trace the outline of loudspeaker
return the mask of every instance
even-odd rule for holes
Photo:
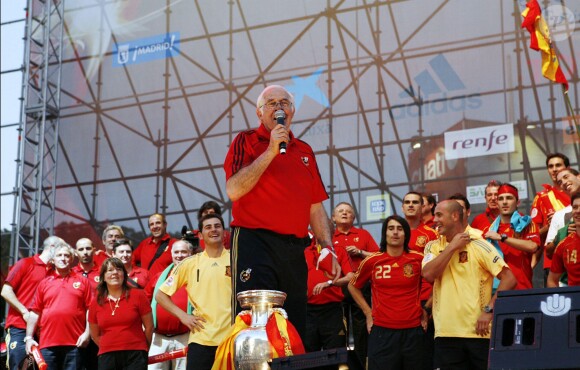
[[[494,315],[490,345],[489,364],[489,369],[567,369],[580,367],[580,287],[568,287],[564,288],[555,288],[535,289],[499,292],[494,308]]]
[[[363,370],[361,367],[354,351],[349,351],[345,348],[339,348],[320,351],[312,352],[301,355],[273,359],[270,365],[271,369],[275,370],[290,369],[320,369],[329,370],[342,368],[340,369],[359,370]]]

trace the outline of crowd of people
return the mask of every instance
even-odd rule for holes
[[[338,203],[329,218],[322,203],[328,198],[311,147],[292,135],[291,124],[295,109],[292,95],[281,86],[268,86],[257,99],[256,112],[261,126],[241,133],[234,139],[224,162],[227,193],[232,202],[232,221],[228,232],[217,202],[205,202],[198,211],[198,229],[193,232],[199,239],[199,245],[193,245],[188,238],[174,239],[167,232],[167,223],[162,213],[149,216],[150,236],[134,247],[119,225],[109,225],[102,233],[102,249],[87,237],[77,240],[74,248],[55,235],[44,240],[41,254],[19,260],[11,269],[1,292],[10,307],[6,322],[9,369],[14,369],[34,347],[39,348],[50,369],[212,369],[218,346],[226,339],[240,307],[235,298],[237,293],[258,288],[286,292],[285,310],[308,352],[347,347],[351,336],[361,369],[486,369],[493,312],[497,291],[532,288],[533,268],[543,259],[545,286],[580,285],[580,265],[577,260],[580,242],[580,177],[563,154],[550,154],[545,162],[552,182],[535,196],[529,216],[519,212],[519,191],[512,184],[491,180],[485,188],[486,210],[470,223],[471,207],[466,195],[458,193],[438,202],[433,195],[410,191],[402,197],[401,215],[391,215],[383,221],[378,245],[368,231],[355,226],[355,206],[346,202]],[[172,351],[187,349],[187,357],[148,366],[148,357]]]

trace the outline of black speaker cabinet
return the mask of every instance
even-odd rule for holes
[[[565,288],[550,288],[500,292],[494,308],[494,314],[490,347],[489,362],[489,369],[580,369],[580,287],[567,287]]]
[[[293,369],[325,369],[323,370],[338,369],[342,364],[342,368],[347,368],[351,370],[363,370],[361,367],[354,351],[349,351],[345,348],[338,348],[321,351],[313,352],[295,356],[273,359],[270,368],[274,370]]]

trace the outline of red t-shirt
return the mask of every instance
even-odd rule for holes
[[[277,155],[264,172],[254,187],[246,194],[232,204],[232,210],[233,220],[231,225],[253,229],[266,229],[280,234],[291,235],[301,238],[308,236],[308,226],[310,222],[310,210],[312,205],[328,199],[316,162],[314,154],[310,146],[290,133],[290,141],[287,146],[287,153],[283,155]],[[239,133],[230,146],[224,164],[224,168],[227,180],[244,167],[249,165],[265,151],[269,144],[270,132],[261,124],[258,129],[249,130]]]
[[[554,253],[551,267],[551,271],[555,273],[561,273],[568,272],[568,286],[580,286],[580,237],[575,233],[569,235],[559,243]]]
[[[76,345],[78,338],[86,330],[86,314],[92,299],[92,290],[89,280],[76,272],[72,271],[65,277],[56,274],[48,277],[41,281],[30,309],[40,315],[39,327],[40,333],[39,349],[57,346],[72,346]]]
[[[335,230],[332,241],[335,249],[342,249],[346,251],[346,246],[354,246],[358,249],[373,253],[378,252],[379,248],[369,231],[352,226],[347,233],[343,233],[337,230]],[[351,263],[352,271],[356,271],[364,258],[364,257],[357,255],[353,256],[346,253]]]
[[[128,274],[129,278],[131,279],[141,287],[141,289],[145,288],[148,284],[150,275],[148,271],[144,268],[136,267],[138,266],[133,266],[131,273]]]
[[[43,262],[37,254],[20,260],[11,268],[6,279],[5,283],[11,286],[17,298],[25,307],[29,307],[32,303],[38,285],[42,280],[53,272],[51,267]],[[9,305],[9,309],[5,326],[7,328],[13,327],[21,329],[26,329],[26,323],[22,317],[22,314],[16,309]]]
[[[95,250],[93,261],[94,259],[95,264],[100,268],[100,267],[106,259],[110,258],[105,251],[101,250],[97,250],[96,252]]]
[[[79,264],[72,269],[74,272],[87,278],[93,290],[93,292],[96,291],[96,288],[100,280],[100,265],[96,265],[96,261],[92,268],[88,271],[84,271],[81,265],[82,264]]]
[[[548,213],[555,211],[570,205],[570,197],[563,191],[556,187],[545,184],[543,184],[544,190],[538,193],[537,194],[533,201],[530,215],[534,223],[540,228],[544,227],[547,223],[547,217]],[[546,269],[551,267],[551,259],[547,257],[545,249],[544,252],[544,258],[543,267]],[[564,206],[561,208],[550,201],[551,195]]]
[[[392,329],[401,329],[417,327],[421,324],[422,309],[420,301],[421,277],[421,266],[423,255],[412,250],[410,253],[404,253],[398,257],[393,257],[386,253],[378,253],[365,259],[361,264],[358,271],[350,283],[361,290],[367,281],[371,280],[372,304],[372,312],[374,325]]]
[[[115,315],[111,315],[115,306],[115,302],[106,298],[102,306],[98,305],[96,297],[93,300],[89,309],[89,323],[98,325],[100,332],[99,355],[109,352],[124,350],[148,350],[146,337],[142,327],[142,316],[151,312],[151,306],[143,291],[138,289],[131,289],[130,294],[127,300],[124,294],[120,297],[119,307],[115,309]]]
[[[411,236],[409,242],[409,248],[418,252],[423,253],[425,247],[429,241],[436,240],[438,236],[437,232],[433,229],[429,227],[422,223],[420,223],[416,229],[411,229]]]
[[[153,274],[163,271],[167,266],[172,263],[171,251],[173,243],[178,240],[173,238],[167,233],[156,244],[151,236],[141,241],[133,253],[133,264],[150,271],[155,267],[156,271],[152,271]],[[168,241],[169,239],[169,242],[162,253],[149,269],[149,265],[156,253],[161,243]]]
[[[411,235],[409,243],[409,248],[422,254],[424,253],[424,250],[427,243],[438,238],[438,235],[436,231],[422,223],[415,229],[411,230]],[[420,297],[422,301],[428,300],[432,293],[432,284],[426,281],[423,281]]]
[[[433,218],[428,221],[423,223],[426,225],[426,226],[435,230],[436,225],[435,224],[434,218]]]
[[[157,326],[154,331],[163,335],[169,335],[182,334],[190,331],[185,325],[184,326],[178,318],[168,312],[159,304],[156,305]],[[178,290],[175,294],[170,297],[174,304],[175,304],[184,311],[187,312],[188,298],[186,289],[186,285]],[[152,302],[155,287],[162,272],[160,272],[152,279],[150,279],[144,291],[148,299]],[[169,277],[172,270],[168,275]]]
[[[472,229],[473,228],[478,229],[483,231],[485,228],[487,231],[495,219],[495,217],[493,216],[489,207],[487,207],[484,213],[482,213],[476,216],[473,220],[471,224]]]
[[[308,303],[320,305],[335,302],[340,302],[344,299],[344,295],[342,291],[341,287],[333,285],[322,290],[320,294],[314,295],[312,294],[314,287],[318,284],[332,279],[329,273],[323,270],[322,268],[316,269],[318,259],[320,254],[317,245],[311,245],[310,247],[306,248],[304,252],[308,270]],[[352,271],[348,256],[345,250],[341,248],[335,248],[337,258],[342,270],[341,278]]]
[[[504,255],[503,259],[508,265],[510,269],[516,277],[517,283],[516,287],[513,289],[529,289],[533,288],[532,281],[533,272],[531,264],[533,253],[529,253],[521,251],[506,244],[498,241],[501,249]],[[505,234],[512,238],[515,237],[524,240],[530,240],[539,245],[541,244],[538,226],[531,221],[530,224],[517,236],[509,223],[505,224],[501,222],[498,231],[499,234]],[[487,229],[483,230],[484,234],[489,230],[489,226]]]

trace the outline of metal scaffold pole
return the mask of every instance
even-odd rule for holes
[[[37,253],[42,239],[53,233],[54,225],[55,197],[61,81],[61,74],[64,20],[64,0],[28,0],[25,36],[25,59],[24,66],[22,110],[19,131],[19,157],[17,161],[16,198],[14,209],[14,222],[11,246],[11,265],[21,258]]]

